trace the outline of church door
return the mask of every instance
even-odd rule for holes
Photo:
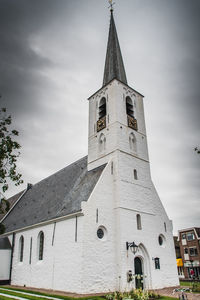
[[[142,266],[142,262],[140,258],[138,257],[137,256],[134,260],[135,270],[135,276],[136,274],[135,281],[135,286],[138,290],[139,288],[143,289],[143,277]]]

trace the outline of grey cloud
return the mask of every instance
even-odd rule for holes
[[[64,0],[0,0],[0,81],[1,105],[5,105],[12,114],[14,124],[20,132],[20,142],[22,146],[19,168],[23,174],[25,182],[35,182],[41,179],[86,154],[87,150],[87,101],[83,101],[101,87],[102,80],[109,22],[109,14],[107,1],[91,0],[78,1]],[[114,13],[129,85],[145,95],[145,108],[150,157],[153,178],[170,217],[174,220],[175,230],[193,223],[198,226],[197,213],[195,209],[188,213],[188,199],[190,194],[194,203],[198,203],[199,195],[198,179],[199,175],[199,158],[193,150],[194,146],[200,142],[199,130],[200,94],[199,90],[200,64],[199,56],[200,50],[199,18],[200,6],[199,0],[190,1],[186,0],[128,0],[116,2]],[[11,188],[10,193],[16,191]]]

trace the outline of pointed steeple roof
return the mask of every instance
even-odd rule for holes
[[[127,84],[127,82],[125,70],[124,66],[121,52],[119,43],[115,24],[113,15],[113,11],[111,8],[110,26],[109,30],[109,34],[107,48],[106,58],[104,71],[103,86],[105,85],[113,79],[115,78],[121,81],[126,84]]]

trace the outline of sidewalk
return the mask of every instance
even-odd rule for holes
[[[173,294],[173,290],[178,287],[168,287],[170,288],[166,288],[155,290],[154,291],[154,292],[159,294],[160,295],[166,296],[170,297],[179,298],[180,292],[177,292]],[[187,296],[188,300],[200,300],[200,294],[194,293],[190,293],[186,292],[188,293],[184,293],[188,295]],[[184,287],[181,287],[181,288],[185,288]],[[187,288],[189,287],[185,287],[186,288]]]

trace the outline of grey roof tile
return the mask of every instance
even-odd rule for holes
[[[86,156],[36,184],[26,192],[15,206],[3,221],[6,228],[6,232],[14,231],[21,228],[39,223],[80,211],[82,201],[87,201],[99,178],[105,166],[104,165],[90,171],[87,171],[87,156]]]

